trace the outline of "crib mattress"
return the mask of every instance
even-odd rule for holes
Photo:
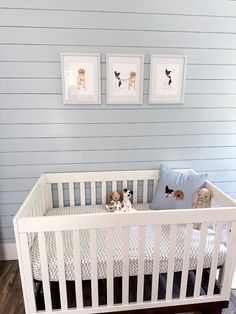
[[[109,243],[109,250],[113,250],[113,273],[114,277],[122,276],[122,246],[124,234],[122,228],[114,228],[113,237],[113,243]],[[80,241],[78,238],[78,248],[80,245],[82,279],[87,280],[91,279],[90,269],[89,236],[88,230],[80,230]],[[136,225],[130,228],[129,261],[129,276],[135,276],[138,274],[139,234],[139,229]],[[55,236],[54,232],[46,232],[46,246],[48,262],[49,277],[50,281],[58,281],[57,259],[56,252]],[[73,256],[72,231],[64,231],[63,236],[65,271],[66,280],[74,280],[74,261]],[[92,213],[101,213],[106,211],[105,205],[88,205],[86,206],[77,206],[51,209],[45,214],[49,216]],[[107,277],[106,264],[106,251],[105,230],[99,229],[97,232],[97,270],[99,279],[104,279]],[[146,226],[145,243],[144,274],[152,274],[153,264],[154,242],[154,226]],[[166,273],[168,269],[170,226],[164,225],[161,231],[162,232],[160,250],[160,273]],[[178,225],[177,232],[174,272],[181,271],[183,266],[184,246],[184,242],[186,229],[186,225]],[[34,279],[38,280],[42,280],[38,240],[37,235],[31,249],[31,255],[33,275]],[[193,228],[189,266],[189,270],[193,270],[197,268],[198,256],[198,250],[200,238],[200,231]],[[211,264],[215,234],[213,230],[209,229],[208,230],[204,259],[204,268],[209,268]],[[222,242],[218,257],[218,266],[223,265],[226,254],[226,247]],[[133,206],[138,210],[145,210],[149,209],[149,204],[134,204]]]

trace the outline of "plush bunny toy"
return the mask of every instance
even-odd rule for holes
[[[194,193],[193,198],[193,208],[210,208],[210,205],[212,197],[213,196],[212,191],[211,191],[206,188],[202,188],[200,189]]]
[[[206,188],[202,188],[200,189],[194,193],[193,198],[193,208],[210,208],[211,206],[211,200],[213,196],[213,195],[212,191],[211,191]],[[200,230],[201,226],[201,224],[199,223],[194,223],[194,228]]]

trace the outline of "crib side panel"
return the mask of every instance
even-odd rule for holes
[[[126,214],[124,222],[124,214],[117,214],[115,219],[113,214],[95,215],[83,215],[76,221],[75,217],[46,217],[38,218],[37,226],[29,228],[23,232],[20,226],[20,249],[23,253],[22,260],[25,292],[31,296],[28,307],[34,310],[35,303],[34,286],[31,265],[30,248],[28,240],[29,235],[34,231],[37,236],[45,306],[46,311],[51,312],[52,302],[49,261],[48,251],[49,231],[54,235],[60,295],[60,309],[57,309],[58,313],[73,313],[69,301],[71,297],[66,288],[67,280],[74,280],[75,286],[76,310],[85,313],[102,313],[123,310],[166,306],[209,302],[227,300],[230,292],[230,283],[235,257],[234,248],[236,233],[236,221],[235,210],[225,209],[225,213],[217,209],[211,210],[202,210],[200,215],[192,210],[181,211],[172,218],[169,212],[158,212],[134,213]],[[67,254],[68,232],[71,232],[71,241],[73,250],[74,272],[74,278],[68,278],[67,268],[68,258]],[[83,298],[84,290],[84,267],[90,267],[90,290],[91,302],[88,306]],[[104,277],[101,277],[101,265],[105,268],[105,293],[106,304],[100,304],[100,284]],[[222,248],[221,238],[225,221],[229,223],[227,231],[225,252]],[[89,260],[85,260],[83,244],[85,231],[87,235]],[[216,225],[215,230],[209,230],[211,217],[216,216]],[[193,223],[200,222],[201,226],[200,230],[193,229]],[[220,264],[223,271],[221,278],[217,274],[217,268]],[[224,261],[218,264],[219,254],[225,254]],[[116,273],[118,263],[121,267],[122,274]],[[119,254],[117,256],[117,238],[120,246]],[[120,290],[120,296],[117,300],[117,284]],[[119,284],[115,278],[119,276],[123,279]],[[101,252],[104,248],[105,254],[101,257]],[[178,222],[177,216],[183,217]],[[48,218],[48,227],[45,219]],[[179,267],[181,255],[182,261]],[[70,224],[70,228],[65,227]]]
[[[44,214],[46,210],[45,198],[44,183],[44,175],[41,175],[41,176],[36,182],[34,186],[25,200],[15,216],[16,220],[22,217],[32,217],[44,215]]]
[[[144,170],[142,171],[125,171],[103,172],[97,172],[46,174],[44,176],[45,182],[46,208],[59,207],[64,206],[105,204],[109,202],[109,197],[112,191],[117,191],[122,192],[123,188],[127,188],[133,190],[133,203],[142,203],[151,202],[153,195],[155,191],[159,176],[159,170]],[[215,201],[222,206],[235,206],[236,202],[207,180],[206,187],[213,191]],[[185,173],[192,174],[197,173],[190,169],[180,169],[179,171]]]
[[[79,205],[88,205],[107,204],[110,200],[110,195],[112,191],[117,191],[121,192],[125,187],[133,191],[133,203],[145,203],[151,201],[155,190],[159,174],[159,171],[151,171],[129,171],[92,173],[50,174],[45,174],[45,185],[46,203],[47,209],[54,207],[59,207]]]

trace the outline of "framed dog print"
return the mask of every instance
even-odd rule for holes
[[[122,54],[108,54],[107,57],[107,104],[142,104],[143,96],[143,70],[144,56],[139,54],[140,55]]]
[[[63,96],[64,104],[101,104],[101,90],[100,67],[100,54],[72,54],[62,53],[61,56],[62,82],[63,90]]]
[[[186,56],[176,55],[152,55],[151,58],[150,84],[149,93],[149,104],[174,104],[183,103],[184,99],[185,74],[186,70]]]

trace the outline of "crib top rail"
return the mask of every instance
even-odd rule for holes
[[[159,177],[159,170],[138,170],[136,171],[118,171],[96,172],[83,172],[75,173],[77,172],[67,173],[48,173],[44,175],[45,184],[59,183],[70,182],[83,182],[106,181],[112,181],[114,180],[119,181],[126,180],[139,180],[152,179],[157,180]]]
[[[115,181],[124,180],[145,180],[149,179],[158,180],[159,176],[159,170],[135,170],[131,171],[121,171],[89,172],[82,172],[60,173],[44,173],[44,180],[45,184],[50,183],[50,184],[54,183],[75,182],[79,182],[84,181],[82,182],[105,181],[110,181],[117,180]],[[190,169],[177,169],[177,171],[188,174],[198,174],[194,170]]]
[[[98,213],[78,215],[47,216],[39,217],[29,217],[18,220],[18,233],[31,232],[38,232],[42,231],[47,232],[54,231],[79,230],[83,229],[104,228],[127,227],[132,226],[161,225],[189,224],[197,222],[202,223],[213,221],[217,222],[236,221],[236,207],[224,207],[219,208],[205,208],[191,209],[169,210],[145,211],[121,213]]]

